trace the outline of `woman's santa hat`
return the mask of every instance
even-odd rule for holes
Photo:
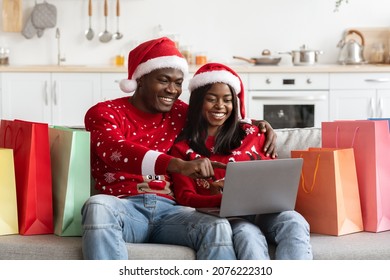
[[[244,90],[242,81],[239,76],[235,71],[228,67],[222,64],[216,63],[207,63],[198,69],[194,76],[189,83],[189,88],[190,92],[191,92],[198,88],[209,84],[220,83],[224,83],[230,85],[234,90],[236,94],[239,101],[239,106],[240,110],[241,118],[245,118]]]
[[[128,58],[128,79],[121,80],[119,85],[122,91],[127,93],[134,92],[137,87],[137,79],[155,70],[165,68],[174,68],[182,71],[185,77],[188,73],[188,65],[187,61],[180,52],[173,41],[166,37],[163,37],[142,43],[131,51],[130,52]]]

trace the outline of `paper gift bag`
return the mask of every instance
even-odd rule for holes
[[[388,122],[384,120],[357,120],[353,121],[322,122],[322,143],[323,147],[349,148],[353,148],[355,157],[364,226],[364,231],[378,232],[390,229],[390,140]]]
[[[37,123],[19,120],[10,121],[2,119],[0,129],[0,147],[13,149],[18,212],[18,217],[19,233],[23,235],[44,234],[48,234],[53,233],[52,183],[48,130],[48,125],[43,123]]]
[[[389,130],[390,128],[390,118],[370,118],[367,120],[383,120],[388,122]]]
[[[296,204],[296,211],[302,214],[309,223],[311,232],[338,236],[351,233],[358,232],[363,230],[363,225],[354,155],[353,149],[338,149],[310,148],[306,151],[291,151],[291,157],[300,158],[304,159]]]
[[[90,136],[89,132],[79,129],[71,129],[63,127],[50,127],[49,130],[53,185],[54,230],[55,234],[61,236],[81,236],[82,232],[81,223],[81,208],[90,195],[91,174],[90,169]]]
[[[0,148],[0,235],[17,234],[19,233],[18,227],[17,206],[16,189],[14,167],[13,150]]]

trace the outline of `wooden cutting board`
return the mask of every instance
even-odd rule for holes
[[[22,28],[22,0],[3,0],[2,10],[3,26],[3,31],[8,32],[21,32]]]

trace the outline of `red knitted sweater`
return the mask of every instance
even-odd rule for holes
[[[142,193],[155,193],[173,200],[173,193],[170,186],[170,180],[165,173],[171,156],[166,154],[172,146],[177,136],[181,131],[185,123],[188,105],[178,99],[169,113],[159,114],[152,114],[143,112],[134,107],[129,101],[130,96],[102,102],[89,109],[85,117],[86,130],[91,132],[91,170],[96,184],[95,188],[102,193],[117,196],[130,196]]]

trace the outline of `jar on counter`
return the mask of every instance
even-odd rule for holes
[[[195,57],[195,64],[201,66],[199,65],[203,65],[207,63],[207,56],[205,52],[199,52],[201,53],[197,53]]]
[[[180,51],[183,56],[187,61],[187,62],[189,65],[193,64],[193,58],[192,51],[190,46],[182,46],[180,49]]]
[[[371,48],[370,53],[370,57],[369,62],[372,63],[384,63],[385,61],[385,49],[383,44],[381,43],[374,43]]]
[[[9,65],[9,50],[8,48],[0,47],[0,65]]]

